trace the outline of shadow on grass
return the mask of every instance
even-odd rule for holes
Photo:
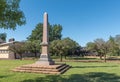
[[[72,57],[67,59],[79,60],[99,60],[96,58],[90,58],[78,57]]]
[[[0,75],[0,79],[3,78],[5,78],[13,76],[14,75]]]
[[[118,76],[114,74],[107,73],[101,72],[89,72],[91,73],[81,74],[73,74],[69,76],[70,75],[48,75],[45,77],[41,77],[34,79],[30,79],[22,81],[20,82],[120,82],[120,76]]]
[[[0,78],[6,78],[8,76],[0,76]]]
[[[104,68],[109,67],[119,67],[115,65],[111,66],[74,66],[71,68],[97,68],[104,67],[102,68],[106,67]]]
[[[108,57],[107,60],[120,60],[120,58],[116,57]]]

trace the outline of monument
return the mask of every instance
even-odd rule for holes
[[[43,40],[41,44],[42,50],[41,56],[40,57],[38,61],[32,64],[25,65],[19,66],[21,67],[17,67],[13,69],[12,70],[12,71],[17,72],[22,72],[37,73],[52,74],[61,74],[68,70],[70,67],[69,65],[65,64],[57,64],[50,58],[49,51],[49,35],[48,31],[49,33],[48,26],[48,15],[45,11],[44,16],[43,31]]]
[[[44,13],[43,22],[44,20],[43,25],[43,39],[41,40],[43,40],[41,44],[42,48],[42,52],[40,58],[36,63],[36,64],[45,65],[54,65],[54,61],[50,58],[49,51],[49,35],[48,22],[48,16],[47,12]]]

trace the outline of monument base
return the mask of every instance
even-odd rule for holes
[[[56,63],[53,61],[43,61],[39,60],[34,64],[45,65],[45,66],[48,65],[54,65]]]
[[[36,62],[36,64],[45,65],[54,65],[56,63],[48,56],[50,55],[46,55],[42,54],[41,55],[40,59]]]
[[[62,64],[48,65],[44,66],[46,65],[34,64],[36,63],[32,64],[24,65],[14,68],[13,70],[12,68],[12,71],[17,72],[23,72],[32,73],[36,73],[49,74],[62,74],[70,68],[72,66],[70,66],[66,64]]]

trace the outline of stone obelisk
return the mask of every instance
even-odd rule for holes
[[[40,58],[36,63],[36,64],[45,65],[54,65],[54,60],[53,62],[49,55],[49,35],[48,31],[49,33],[48,26],[48,15],[46,11],[44,14],[44,17],[43,22],[44,20],[43,25],[43,40],[41,44],[42,48],[42,52]]]

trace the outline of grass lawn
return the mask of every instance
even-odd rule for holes
[[[42,74],[28,73],[12,72],[11,69],[13,69],[15,67],[25,64],[33,63],[36,61],[34,60],[21,60],[23,61],[17,60],[0,60],[0,82],[120,82],[120,63],[103,63],[95,62],[97,63],[88,62],[90,63],[76,62],[65,62],[68,64],[72,66],[72,68],[71,68],[65,73],[61,75],[50,75]]]

